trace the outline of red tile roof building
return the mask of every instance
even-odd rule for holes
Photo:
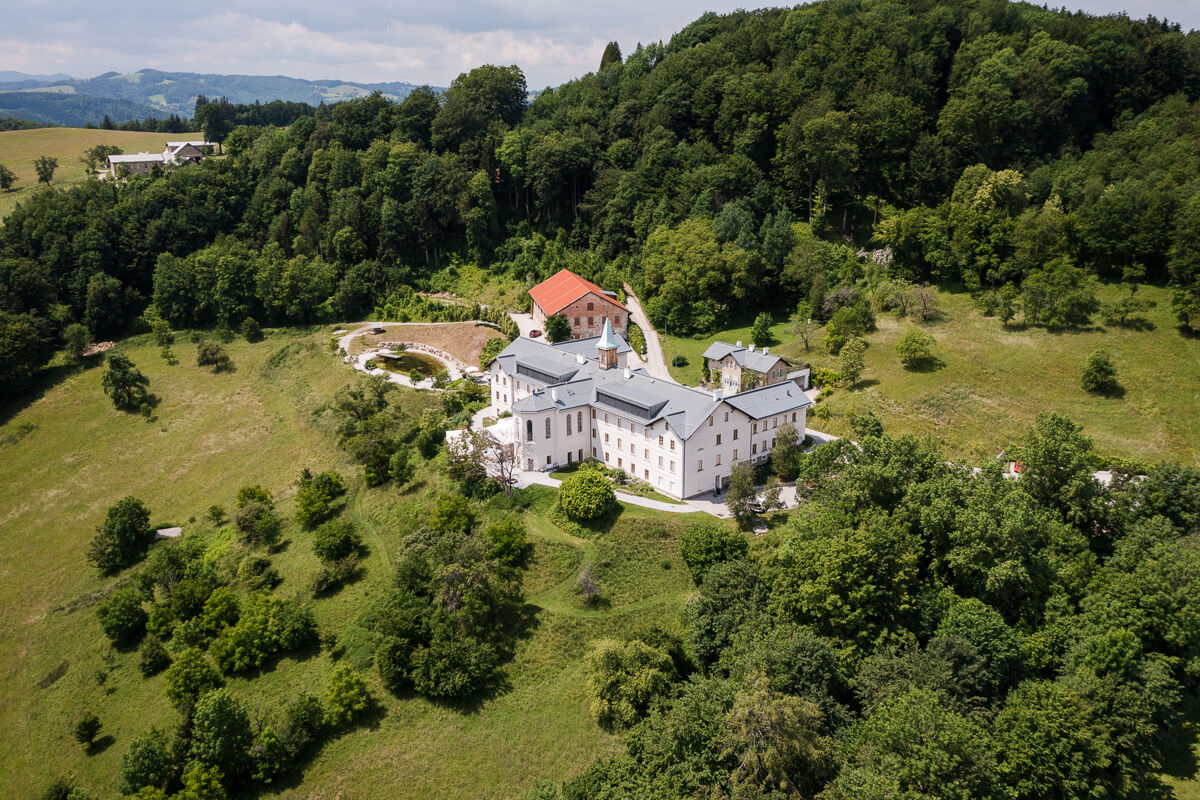
[[[574,339],[599,336],[607,319],[614,332],[624,336],[627,329],[628,309],[610,292],[568,270],[564,269],[531,289],[530,294],[533,301],[533,316],[536,328],[544,330],[546,317],[560,314],[568,319]]]

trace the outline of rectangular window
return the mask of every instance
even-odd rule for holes
[[[733,433],[733,440],[738,440],[739,436],[739,429],[734,428]]]
[[[609,441],[609,435],[606,431],[604,438],[605,443],[608,443]]]
[[[738,459],[738,450],[734,448],[732,455],[732,459],[735,463]]]
[[[573,318],[573,326],[576,327],[580,327],[581,323],[581,322],[580,318]]]
[[[605,454],[605,462],[607,463],[611,462],[611,455],[608,451]]]
[[[664,459],[662,455],[658,456],[658,466],[661,470],[664,464]]]
[[[577,428],[578,432],[582,432],[583,425],[582,422],[583,418],[582,411],[578,411],[576,416]]]
[[[722,436],[720,433],[716,434],[716,439],[715,444],[717,445],[721,445],[722,443]]]
[[[775,440],[774,436],[771,440],[770,447],[773,449],[775,446]]]
[[[588,318],[588,327],[594,327],[594,317],[590,316]]]
[[[621,438],[617,438],[617,447],[619,448],[623,448],[623,441]]]
[[[727,411],[725,412],[724,413],[724,422],[728,422],[729,420],[729,412]]]
[[[715,457],[715,466],[720,466],[721,464],[721,457],[718,453]]]
[[[546,463],[547,465],[551,465],[552,461],[551,455],[547,455],[546,459]]]
[[[675,462],[676,461],[672,460],[669,463],[669,471],[673,473],[674,471],[675,473]]]
[[[674,451],[675,450],[675,446],[676,442],[673,438],[670,442],[670,450]]]
[[[649,473],[648,469],[644,469],[643,471],[644,475],[644,479],[649,480]]]
[[[708,425],[710,428],[713,424],[713,419],[711,415],[708,419]]]
[[[591,433],[591,437],[593,438],[597,438],[597,430],[596,428],[592,428]]]
[[[636,447],[635,443],[631,442],[630,446],[630,450],[631,454],[636,455]]]
[[[552,435],[551,424],[551,419],[547,416],[545,419],[545,438],[550,439]]]
[[[592,457],[595,458],[596,456],[596,448],[592,446],[591,451]]]
[[[757,453],[757,443],[753,444],[752,445],[752,455],[758,454]]]
[[[604,415],[604,422],[607,423],[609,422],[609,416],[606,412]]]
[[[755,422],[752,425],[752,434],[754,434],[758,432],[758,424],[759,423]]]
[[[579,448],[577,452],[579,461],[583,461],[584,459],[583,453],[583,449]]]
[[[793,423],[797,421],[797,416],[796,412],[793,412],[791,416],[791,420]]]
[[[700,459],[697,462],[697,471],[703,471],[703,461],[704,460]]]
[[[662,447],[664,443],[664,439],[662,435],[661,434],[658,438],[658,444],[661,448]]]
[[[591,417],[592,419],[596,419],[596,411],[593,407],[593,409],[591,409]]]
[[[618,468],[623,468],[623,461],[622,457],[617,459],[617,464]]]
[[[567,453],[567,463],[570,464],[572,463],[572,454],[569,450]]]
[[[527,459],[527,470],[531,472],[534,468],[534,464],[533,460],[531,458]]]
[[[649,428],[644,428],[644,438],[650,438],[651,434],[651,432]]]
[[[594,303],[592,302],[588,302],[587,305],[587,310],[589,311],[593,311],[594,309]]]

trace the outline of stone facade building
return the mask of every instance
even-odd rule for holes
[[[600,336],[606,322],[617,334],[624,336],[627,330],[629,312],[625,305],[618,301],[614,292],[608,291],[568,270],[564,269],[530,290],[532,301],[532,314],[536,328],[545,330],[546,317],[557,315],[565,317],[571,327],[572,338],[579,339]]]
[[[760,387],[773,385],[787,381],[797,383],[803,388],[808,388],[809,368],[792,370],[788,362],[780,356],[771,354],[768,347],[757,351],[752,343],[747,349],[740,340],[735,345],[718,341],[708,347],[703,354],[705,365],[724,395],[730,395]]]

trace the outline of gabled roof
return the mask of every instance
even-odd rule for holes
[[[593,359],[597,358],[598,345],[600,337],[596,336],[584,338],[567,340],[554,345],[556,349],[575,354],[580,354]],[[618,354],[632,352],[632,347],[618,334],[613,333],[612,338],[616,344],[616,350]]]
[[[107,160],[111,163],[134,163],[157,162],[161,163],[167,160],[166,154],[161,153],[144,153],[109,155]]]
[[[706,392],[654,378],[641,370],[602,369],[594,357],[589,358],[542,341],[520,337],[509,344],[495,359],[508,374],[522,376],[522,381],[536,388],[531,394],[514,402],[513,411],[522,413],[595,404],[638,419],[647,426],[662,419],[677,436],[686,440],[720,405],[723,400]],[[572,374],[564,381],[549,379],[552,372]],[[556,369],[552,366],[556,361],[560,366]]]
[[[732,355],[733,359],[741,367],[761,373],[766,373],[783,359],[779,356],[766,353],[759,350],[750,349],[737,345],[716,341],[711,344],[703,353],[701,357],[718,361]]]
[[[782,383],[772,385],[726,397],[725,402],[754,419],[760,419],[812,405],[812,400],[793,382],[787,381]]]
[[[564,269],[531,289],[530,294],[534,302],[548,315],[553,315],[575,301],[591,292],[627,312],[627,308],[599,286],[566,269]]]

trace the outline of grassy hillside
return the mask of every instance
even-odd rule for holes
[[[1166,459],[1192,465],[1200,461],[1200,341],[1180,335],[1169,309],[1169,291],[1143,286],[1140,295],[1157,301],[1158,306],[1145,315],[1154,328],[1143,331],[1101,326],[1083,331],[1052,332],[1042,328],[1002,327],[997,317],[984,317],[965,294],[938,293],[943,318],[923,327],[936,338],[935,354],[942,362],[938,369],[921,372],[904,369],[894,348],[902,332],[919,323],[889,314],[878,315],[878,331],[869,335],[862,383],[853,391],[838,389],[822,404],[830,411],[827,420],[811,413],[808,426],[839,435],[849,435],[848,415],[873,408],[891,432],[930,437],[947,455],[976,462],[990,459],[1027,429],[1040,411],[1057,411],[1083,424],[1100,453],[1151,461]],[[1126,392],[1123,398],[1096,397],[1081,391],[1079,380],[1083,361],[1097,348],[1108,349]],[[748,324],[703,340],[665,337],[664,350],[668,364],[676,353],[687,355],[689,366],[673,370],[678,378],[694,384],[699,378],[700,354],[713,339],[751,341]],[[839,363],[823,347],[824,330],[813,335],[809,353],[796,341],[788,323],[780,321],[773,329],[777,343],[771,351],[836,371]],[[1103,286],[1099,298],[1111,301],[1127,290]]]
[[[40,187],[33,166],[34,160],[44,155],[58,158],[59,165],[50,186],[61,187],[80,183],[87,179],[86,166],[79,159],[85,150],[98,144],[116,145],[126,153],[149,152],[161,152],[167,140],[195,138],[202,134],[175,134],[56,127],[38,129],[0,132],[0,162],[16,174],[17,181],[12,191],[0,193],[0,218],[6,217],[20,201]]]
[[[465,709],[387,694],[368,664],[358,616],[391,579],[391,565],[403,538],[423,520],[443,482],[438,470],[425,468],[407,491],[362,488],[359,471],[336,449],[322,404],[354,374],[327,350],[328,333],[275,333],[261,343],[228,345],[237,371],[215,375],[194,366],[194,346],[182,341],[175,345],[181,364],[169,367],[145,338],[121,345],[162,399],[154,422],[114,411],[101,390],[98,366],[71,375],[0,425],[0,705],[0,782],[18,797],[38,796],[51,779],[69,773],[101,796],[115,795],[120,760],[132,737],[154,725],[171,732],[179,719],[164,696],[162,678],[142,679],[135,652],[119,653],[108,647],[94,614],[97,594],[114,585],[85,563],[84,551],[107,507],[129,493],[145,500],[157,524],[181,524],[222,548],[225,540],[202,519],[212,503],[232,510],[238,487],[258,482],[275,494],[289,519],[299,470],[335,468],[351,479],[348,509],[370,548],[365,578],[312,606],[321,629],[335,632],[348,660],[364,668],[386,712],[377,722],[333,741],[268,797],[502,798],[515,796],[535,776],[564,780],[619,743],[599,730],[588,715],[583,662],[591,640],[653,623],[677,629],[681,604],[693,588],[678,553],[679,517],[626,508],[607,531],[587,541],[565,533],[548,520],[554,490],[534,488],[526,519],[534,549],[525,582],[527,609],[534,622],[505,672],[505,689],[475,707]],[[267,712],[302,691],[321,692],[334,664],[328,651],[280,659],[278,665],[253,680],[234,678],[229,686],[256,710]],[[319,568],[308,537],[289,524],[283,535],[291,543],[271,558],[284,579],[276,594],[307,597],[308,581]],[[590,562],[612,606],[598,611],[583,609],[573,597],[573,584],[584,562]],[[88,757],[71,736],[72,725],[89,709],[104,721],[100,751]],[[411,392],[405,402],[416,409],[437,399]]]

